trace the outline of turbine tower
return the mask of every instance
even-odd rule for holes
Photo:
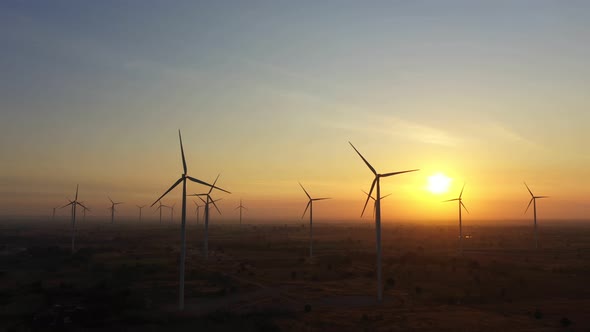
[[[138,207],[139,211],[139,217],[138,221],[141,222],[142,214],[142,209],[146,206],[144,205],[135,205]]]
[[[111,211],[111,224],[115,223],[114,222],[115,208],[116,205],[123,204],[123,202],[115,202],[108,196],[107,196],[110,201],[112,204],[110,208],[109,208]]]
[[[84,207],[83,208],[83,222],[85,222],[86,215],[86,211],[90,211],[90,209],[81,204],[84,204],[84,202],[80,202],[80,206]]]
[[[247,210],[247,208],[246,207],[242,205],[242,199],[240,199],[240,205],[233,210],[235,210],[239,209],[239,221],[240,227],[242,224],[242,210]]]
[[[68,199],[69,203],[60,208],[64,208],[68,206],[71,206],[71,210],[72,230],[71,249],[72,255],[75,251],[75,247],[76,225],[76,209],[77,205],[84,207],[84,205],[79,202],[78,201],[78,189],[79,188],[78,184],[76,188],[75,199],[72,201]]]
[[[60,207],[55,207],[51,210],[53,210],[52,213],[52,221],[55,221],[56,209]]]
[[[169,206],[165,205],[162,204],[161,201],[158,201],[159,204],[157,208],[155,209],[159,210],[159,222],[161,225],[162,221],[162,208],[169,208]]]
[[[201,184],[210,187],[210,192],[213,188],[230,193],[229,192],[187,175],[187,167],[183,149],[181,134],[179,129],[179,137],[183,168],[183,172],[178,180],[162,195],[151,205],[152,207],[178,185],[182,182],[182,196],[181,241],[181,250],[179,264],[179,273],[180,277],[179,284],[179,310],[184,310],[184,282],[186,250],[186,232],[185,228],[186,220],[186,187],[187,179],[193,182]]]
[[[212,204],[220,215],[221,213],[217,206],[215,203],[221,199],[213,200],[210,195],[220,175],[218,175],[213,183],[213,185],[207,193],[188,195],[191,196],[197,196],[204,203],[205,209],[204,213],[205,217],[205,226],[204,237],[203,252],[206,259],[208,258],[208,237],[209,215],[209,205]],[[205,200],[200,196],[205,196],[207,200]],[[228,191],[223,190],[224,192]]]
[[[197,219],[197,225],[199,225],[200,210],[201,206],[197,202],[193,200],[193,204],[194,203],[196,207],[195,211]]]
[[[374,197],[370,195],[366,192],[364,190],[360,190],[367,196],[372,200],[374,201],[373,217],[375,217],[376,205],[376,201]],[[381,197],[381,199],[383,199],[391,195],[392,194],[388,194],[386,195]],[[361,216],[362,218],[362,215]]]
[[[547,197],[549,196],[535,196],[530,189],[526,183],[524,183],[531,196],[531,199],[525,211],[525,215],[528,210],[532,202],[533,206],[534,218],[534,229],[535,245],[535,249],[538,249],[538,237],[537,220],[536,203],[536,199],[548,198]]]
[[[302,216],[302,220],[305,215],[308,209],[309,209],[310,223],[310,244],[309,250],[310,258],[314,257],[313,256],[313,202],[315,201],[326,200],[331,198],[312,198],[302,185],[303,184],[299,183],[309,200],[307,205]]]
[[[380,303],[383,297],[382,294],[382,276],[381,255],[382,257],[381,248],[381,208],[380,179],[382,178],[396,175],[411,172],[417,171],[420,169],[417,169],[379,174],[360,153],[350,141],[349,143],[352,147],[361,158],[374,175],[375,177],[373,181],[361,215],[364,213],[372,192],[376,185],[375,213],[376,233],[377,266],[377,298]]]
[[[465,184],[464,184],[460,192],[460,194],[458,198],[447,200],[442,202],[447,202],[456,201],[458,202],[459,222],[459,252],[462,256],[463,252],[463,245],[462,224],[462,209],[466,209],[465,210],[468,214],[469,212],[468,210],[462,201],[462,194],[464,190]]]
[[[170,207],[170,213],[171,211],[170,219],[171,224],[173,221],[174,211],[175,203],[171,206]]]

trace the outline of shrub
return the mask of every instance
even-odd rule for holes
[[[543,318],[543,314],[538,308],[536,309],[535,310],[535,311],[533,315],[536,319],[541,319]]]
[[[309,304],[305,304],[304,309],[305,312],[307,313],[311,312],[311,305]]]

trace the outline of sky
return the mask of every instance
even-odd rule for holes
[[[53,207],[65,204],[80,184],[80,199],[90,206],[94,218],[108,218],[108,196],[123,203],[117,212],[122,216],[137,216],[136,205],[151,204],[183,173],[177,132],[181,130],[190,175],[211,183],[221,173],[218,185],[233,194],[216,193],[223,220],[236,220],[238,200],[243,199],[248,221],[299,221],[307,201],[297,182],[301,182],[312,196],[333,198],[314,204],[314,220],[370,222],[371,214],[359,218],[373,175],[347,142],[351,141],[380,173],[419,168],[417,172],[382,179],[382,194],[393,194],[382,201],[383,222],[412,221],[428,223],[456,220],[456,205],[440,201],[455,198],[465,183],[463,198],[470,213],[463,220],[491,221],[532,219],[523,213],[530,198],[522,181],[526,181],[536,195],[552,196],[538,203],[539,219],[566,220],[590,219],[590,94],[590,2],[586,1],[232,1],[7,1],[0,2],[0,217],[49,216]],[[439,172],[452,179],[448,192],[436,194],[427,189],[428,178]],[[166,197],[163,203],[180,205],[180,187]],[[190,183],[189,193],[206,191],[205,187]],[[146,217],[157,216],[148,210]]]

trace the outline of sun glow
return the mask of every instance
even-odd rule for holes
[[[428,184],[427,188],[431,193],[436,194],[442,194],[448,192],[449,187],[452,180],[452,179],[448,177],[441,173],[436,173],[438,174],[433,175],[428,178]]]

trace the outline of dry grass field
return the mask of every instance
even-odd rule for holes
[[[93,222],[79,223],[76,254],[70,255],[69,222],[24,222],[4,221],[0,227],[0,330],[12,331],[47,330],[97,330],[154,331],[158,330],[247,331],[590,331],[590,226],[545,226],[540,229],[540,250],[533,250],[532,227],[465,227],[465,252],[460,256],[457,251],[456,227],[417,225],[383,225],[384,302],[376,303],[374,230],[369,223],[329,225],[320,223],[314,229],[314,259],[308,258],[308,227],[303,225],[214,225],[210,227],[209,259],[202,257],[202,225],[189,224],[187,228],[186,310],[177,312],[178,289],[179,225],[138,224],[130,221],[117,224]]]

